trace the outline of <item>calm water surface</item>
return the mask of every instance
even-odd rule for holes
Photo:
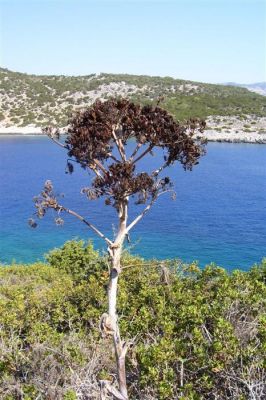
[[[203,265],[213,262],[229,269],[237,268],[246,269],[266,256],[266,145],[230,144],[208,144],[208,153],[191,172],[185,172],[179,165],[170,172],[176,184],[177,200],[172,202],[167,195],[160,198],[154,208],[136,227],[131,236],[133,247],[130,251],[144,257],[169,258],[178,257],[187,262],[197,260]],[[77,220],[66,215],[64,227],[56,227],[53,222],[54,215],[52,213],[41,220],[37,229],[33,230],[27,225],[27,221],[34,211],[32,197],[39,193],[45,180],[51,178],[58,193],[65,193],[64,204],[83,214],[108,235],[112,237],[116,221],[113,209],[98,202],[90,202],[80,194],[80,188],[89,184],[90,175],[77,167],[72,176],[64,174],[66,158],[64,151],[44,137],[16,137],[0,137],[0,261],[5,263],[16,262],[31,262],[43,258],[43,254],[53,247],[60,246],[67,240],[73,238],[93,239],[97,248],[103,249],[105,245]],[[156,156],[147,160],[145,167],[156,164]],[[136,215],[136,209],[134,205],[131,216]]]

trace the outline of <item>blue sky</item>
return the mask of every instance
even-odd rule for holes
[[[39,74],[56,74],[79,75],[101,72],[158,75],[208,82],[225,82],[232,81],[244,83],[266,81],[266,1],[250,0],[186,0],[135,0],[129,1],[97,0],[0,0],[1,15],[0,38],[0,65],[15,71]]]

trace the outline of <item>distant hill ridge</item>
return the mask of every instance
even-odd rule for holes
[[[233,82],[227,82],[229,83],[225,83],[225,85],[241,87],[245,88],[253,92],[266,96],[266,82],[260,82],[249,84],[241,84]]]
[[[174,115],[176,119],[182,120],[194,116],[205,118],[211,116],[255,115],[259,117],[266,114],[266,98],[250,91],[243,87],[229,86],[196,82],[165,77],[142,76],[123,74],[109,74],[105,73],[80,76],[31,75],[0,68],[0,94],[1,98],[0,113],[0,125],[4,127],[13,126],[27,126],[31,124],[40,127],[48,124],[65,126],[70,115],[74,110],[85,107],[91,104],[97,99],[106,99],[111,96],[123,96],[142,103],[155,103],[158,96],[164,95],[162,106]]]

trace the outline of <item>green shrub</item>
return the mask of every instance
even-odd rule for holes
[[[131,398],[160,400],[173,399],[250,399],[250,394],[244,382],[248,379],[257,391],[264,381],[263,356],[266,349],[265,301],[266,295],[266,261],[247,272],[235,271],[230,274],[223,269],[211,264],[200,270],[195,263],[187,266],[175,261],[159,262],[155,260],[148,261],[125,254],[122,263],[123,272],[121,276],[118,303],[118,312],[120,317],[121,335],[128,340],[134,339],[134,344],[130,350],[127,359],[128,381]],[[74,400],[78,389],[77,382],[97,398],[99,379],[112,379],[114,356],[111,351],[111,337],[100,337],[98,325],[100,317],[106,309],[106,292],[108,284],[107,258],[99,256],[90,243],[70,241],[61,248],[53,250],[47,257],[48,264],[36,264],[24,266],[1,267],[0,275],[0,399],[19,399],[20,393],[26,398],[49,398]]]
[[[103,263],[103,259],[100,257],[98,252],[94,250],[91,242],[85,245],[84,240],[76,241],[67,241],[61,248],[52,250],[46,255],[46,259],[49,264],[53,267],[69,274],[77,281],[87,279],[89,275],[95,273],[100,270],[104,269]]]

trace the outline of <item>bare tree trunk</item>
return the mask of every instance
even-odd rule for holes
[[[126,375],[125,362],[127,350],[127,346],[125,342],[121,340],[119,327],[117,313],[117,295],[118,279],[121,272],[121,267],[120,263],[121,259],[122,248],[126,233],[127,213],[127,201],[121,208],[119,215],[120,222],[119,225],[119,230],[114,244],[108,248],[111,261],[111,266],[108,291],[108,313],[110,329],[112,333],[116,359],[117,372],[119,385],[119,390],[122,397],[120,398],[127,400],[128,398],[126,379]]]

